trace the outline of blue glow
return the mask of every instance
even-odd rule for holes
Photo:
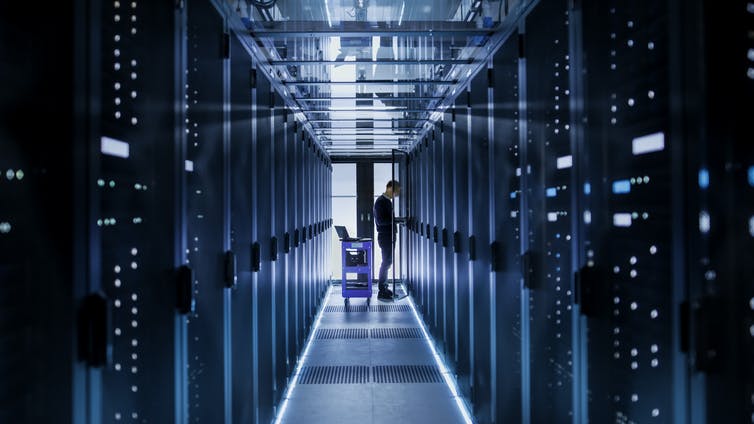
[[[561,236],[560,233],[556,233],[555,237],[558,239],[560,239]]]
[[[701,169],[699,172],[698,179],[698,183],[700,188],[705,189],[709,187],[709,171],[706,169]]]
[[[516,193],[515,191],[510,193],[510,197],[511,199],[515,199],[516,197]]]
[[[754,187],[754,166],[750,166],[748,170],[748,182],[750,186]]]
[[[613,193],[618,194],[623,194],[630,193],[631,189],[631,185],[629,180],[619,180],[614,182],[613,183]]]
[[[556,188],[551,187],[546,189],[546,196],[549,197],[554,197],[557,195],[557,191]]]
[[[584,186],[584,192],[587,196],[588,195],[591,193],[591,184],[589,183],[585,183]]]
[[[408,301],[415,318],[419,324],[425,340],[430,349],[435,361],[446,384],[450,390],[458,408],[464,417],[465,424],[472,424],[472,415],[459,393],[456,383],[437,352],[424,322],[419,316],[417,312],[417,309],[410,295],[407,297]]]
[[[300,372],[303,365],[308,357],[308,353],[320,324],[321,320],[324,315],[324,310],[328,303],[333,287],[328,287],[327,294],[321,305],[314,325],[306,343],[304,350],[294,371],[294,374],[283,396],[279,412],[274,422],[276,424],[280,424],[285,414],[291,396],[297,384]]]

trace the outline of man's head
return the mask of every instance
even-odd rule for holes
[[[388,197],[392,198],[396,197],[400,195],[400,184],[397,180],[392,180],[387,183],[386,187],[386,191],[385,193]]]

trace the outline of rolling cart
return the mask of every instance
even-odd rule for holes
[[[368,306],[370,303],[372,292],[372,239],[350,238],[345,227],[341,226],[334,226],[337,232],[341,242],[342,260],[342,296],[344,299],[344,304],[348,307],[351,298],[365,298]]]

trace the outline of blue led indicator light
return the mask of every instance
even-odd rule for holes
[[[750,166],[748,170],[748,182],[750,186],[754,187],[754,166]]]
[[[557,195],[557,191],[556,188],[547,188],[546,191],[546,196],[549,197],[554,197]]]
[[[709,187],[709,171],[706,169],[702,169],[699,171],[698,182],[699,186],[701,189],[705,189]]]
[[[619,180],[614,182],[613,183],[613,193],[618,194],[623,194],[630,193],[631,189],[631,185],[629,180]]]
[[[587,196],[588,195],[591,193],[591,184],[589,183],[585,183],[584,186],[584,192]]]

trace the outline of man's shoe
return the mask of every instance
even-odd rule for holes
[[[380,290],[378,293],[378,299],[389,300],[393,300],[393,293],[388,289],[384,289],[386,290]]]

